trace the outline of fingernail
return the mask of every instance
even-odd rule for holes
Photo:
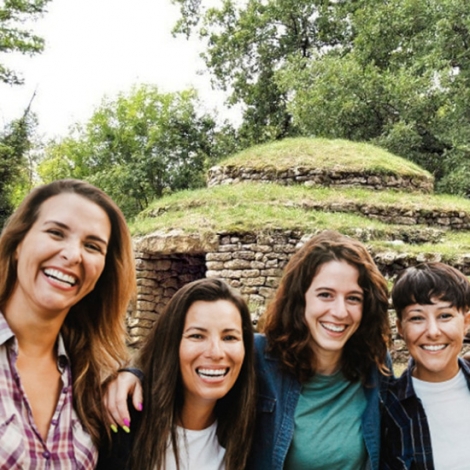
[[[130,430],[128,426],[122,426],[122,428],[126,433],[130,433]]]
[[[143,410],[143,405],[144,404],[140,403],[138,405],[138,410],[141,411]]]
[[[115,433],[118,433],[118,429],[116,425],[115,424],[111,424],[110,426],[112,431]]]
[[[129,427],[130,426],[130,422],[129,419],[125,418],[124,417],[123,422],[126,427]]]

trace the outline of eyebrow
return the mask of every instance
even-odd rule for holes
[[[70,227],[62,222],[54,220],[46,220],[43,225],[51,224],[56,225],[66,230],[70,230]],[[87,240],[93,240],[101,243],[107,246],[109,242],[96,235],[92,234],[86,236]]]
[[[315,291],[322,290],[332,291],[336,291],[336,289],[329,287],[323,287],[321,286],[317,288],[316,287]],[[364,291],[362,289],[360,290],[355,290],[348,292],[348,294],[355,293],[362,295],[364,295]]]
[[[190,326],[185,330],[182,332],[185,333],[191,330],[195,330],[200,331],[207,332],[208,330],[209,329],[197,326]],[[237,332],[241,333],[241,330],[237,328],[226,328],[222,330],[223,333],[230,332]]]

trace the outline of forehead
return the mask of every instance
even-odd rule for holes
[[[357,289],[362,290],[359,285],[359,271],[357,267],[342,260],[332,260],[320,265],[311,283],[315,285],[321,284],[326,286],[330,285],[335,286],[343,285],[346,281],[349,284],[354,284]]]
[[[403,315],[411,314],[416,313],[431,314],[438,313],[443,310],[449,310],[458,311],[457,307],[453,306],[450,301],[442,300],[435,298],[430,298],[433,303],[429,304],[420,304],[416,303],[406,306],[403,311]]]
[[[80,195],[73,193],[63,193],[51,197],[44,201],[39,208],[38,216],[33,226],[40,226],[49,222],[57,222],[63,224],[72,229],[93,233],[98,232],[103,237],[109,238],[111,231],[111,223],[107,214],[103,208],[94,202]]]
[[[219,328],[241,328],[242,322],[241,313],[233,302],[223,299],[225,300],[207,301],[199,300],[192,303],[187,312],[185,320],[185,328],[192,326],[200,326],[206,328],[212,327]]]

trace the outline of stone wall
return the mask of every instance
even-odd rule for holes
[[[205,254],[173,254],[165,255],[136,252],[137,290],[137,297],[135,306],[129,312],[127,318],[127,327],[129,335],[129,346],[136,347],[140,345],[155,321],[175,292],[183,286],[188,283],[205,277]]]
[[[451,229],[456,230],[466,230],[470,229],[470,214],[464,211],[459,211],[448,209],[432,210],[419,208],[401,207],[388,205],[359,203],[350,202],[326,203],[304,202],[298,205],[303,209],[308,210],[334,212],[342,212],[360,214],[372,219],[376,219],[389,224],[409,226],[418,225],[423,225],[435,228]]]
[[[158,240],[153,240],[149,236],[139,247],[145,246],[146,250],[136,252],[138,295],[136,307],[128,314],[128,326],[131,346],[139,347],[158,315],[175,292],[186,283],[205,277],[219,277],[240,290],[249,304],[256,324],[266,305],[272,297],[279,283],[283,269],[291,256],[312,234],[305,235],[299,231],[277,231],[269,233],[220,233],[204,244],[207,249],[205,253],[200,252],[179,254],[174,253],[175,240],[169,235],[166,240],[162,235],[158,235]],[[426,261],[442,261],[439,254],[402,254],[391,252],[371,253],[381,272],[390,280],[402,269]],[[398,362],[407,362],[407,350],[394,329],[392,353],[394,360]],[[470,276],[470,253],[457,258],[452,264],[466,274]],[[189,250],[196,247],[200,250],[201,244],[196,239],[183,245]],[[151,254],[146,251],[151,246],[157,246],[163,251],[158,254]],[[394,311],[389,311],[394,325]]]
[[[322,186],[360,187],[377,190],[398,189],[407,192],[418,191],[432,194],[434,183],[432,179],[421,176],[407,176],[389,175],[378,173],[370,173],[325,169],[320,168],[296,167],[284,170],[279,170],[273,167],[259,168],[241,167],[228,165],[226,166],[214,166],[208,171],[207,178],[208,187],[225,184],[235,184],[244,181],[270,183],[285,185],[301,184],[309,187]]]

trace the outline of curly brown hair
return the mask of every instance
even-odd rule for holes
[[[388,344],[390,340],[390,327],[388,315],[388,290],[386,281],[382,275],[365,247],[358,241],[333,231],[325,231],[311,238],[288,262],[274,299],[269,306],[266,313],[266,322],[263,330],[267,338],[269,352],[279,358],[282,368],[293,375],[302,383],[311,378],[316,372],[316,358],[311,346],[311,334],[305,319],[305,294],[322,265],[332,261],[343,261],[357,268],[359,275],[358,283],[364,292],[362,319],[358,329],[345,344],[341,360],[341,370],[348,380],[366,383],[371,367],[375,364],[383,374],[389,372],[385,364]]]

